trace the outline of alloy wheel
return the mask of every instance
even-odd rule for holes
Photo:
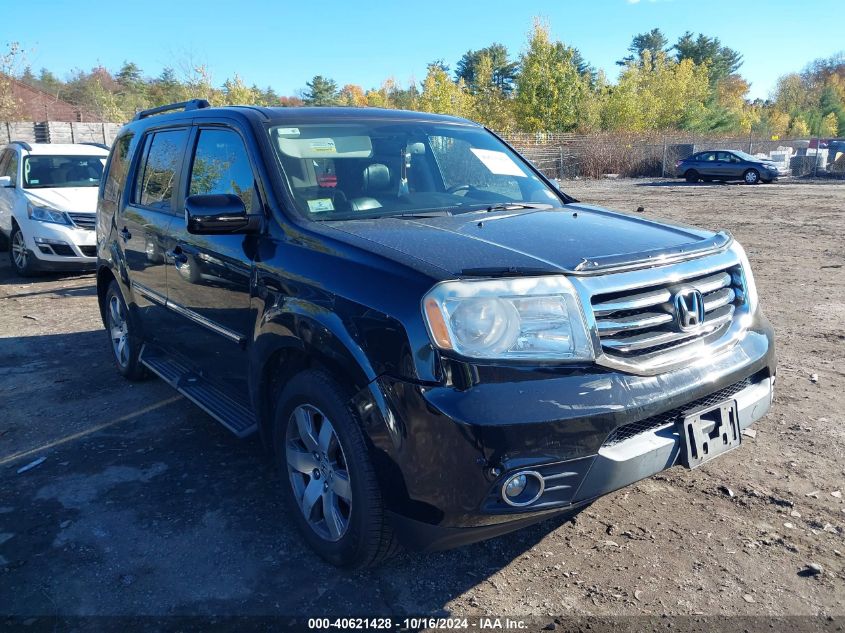
[[[309,526],[324,540],[335,542],[341,539],[348,530],[352,506],[352,494],[347,463],[339,438],[330,420],[318,409],[312,405],[305,404],[295,407],[288,422],[285,446],[288,475],[298,505]]]
[[[16,230],[12,238],[11,248],[13,260],[15,265],[18,270],[24,270],[27,265],[28,254],[24,238],[21,230]]]
[[[124,306],[118,297],[113,295],[110,299],[108,309],[109,330],[115,356],[117,361],[121,367],[127,367],[130,359],[128,336],[128,323]]]

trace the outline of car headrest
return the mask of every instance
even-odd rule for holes
[[[382,191],[386,189],[390,186],[390,171],[386,165],[379,163],[374,163],[365,168],[363,175],[363,190],[367,192]]]

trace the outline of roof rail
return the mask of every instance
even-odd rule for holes
[[[186,111],[211,107],[211,104],[206,99],[194,99],[188,101],[170,104],[144,110],[137,112],[133,118],[133,122],[139,120],[158,114],[174,110],[182,110]]]
[[[20,145],[23,149],[27,151],[31,151],[32,149],[29,143],[24,141],[17,140],[13,140],[9,142],[11,143],[9,144],[15,144]]]
[[[110,148],[107,144],[98,142],[80,142],[76,144],[83,145],[85,145],[97,147],[105,150],[109,150]]]

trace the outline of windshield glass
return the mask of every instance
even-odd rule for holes
[[[28,188],[95,187],[99,185],[106,158],[99,156],[30,155],[25,157],[23,167],[23,187]]]
[[[762,158],[753,156],[742,151],[734,150],[731,152],[740,158],[745,161],[758,162],[762,160]]]
[[[300,213],[312,220],[358,219],[426,213],[460,213],[498,207],[538,206],[542,208],[560,207],[562,199],[538,178],[519,157],[484,129],[469,126],[416,122],[368,121],[349,124],[291,125],[270,127],[269,135]]]

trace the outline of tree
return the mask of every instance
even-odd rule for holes
[[[838,120],[834,113],[831,112],[822,118],[819,130],[819,136],[826,137],[836,137],[838,133]]]
[[[258,99],[258,95],[255,90],[247,86],[239,75],[235,74],[233,78],[225,81],[223,87],[223,97],[225,105],[235,105],[254,104]]]
[[[124,61],[124,62],[121,68],[115,76],[116,82],[125,88],[132,90],[137,90],[143,82],[143,79],[141,69],[133,62]]]
[[[0,120],[14,120],[18,112],[19,104],[12,91],[12,83],[9,79],[17,75],[17,70],[22,61],[23,51],[19,43],[15,42],[10,42],[5,51],[0,52]]]
[[[803,117],[797,116],[792,119],[788,132],[789,135],[793,137],[807,137],[810,133],[809,127]]]
[[[37,87],[46,92],[58,97],[64,87],[62,82],[51,72],[45,68],[41,68],[39,72]]]
[[[639,34],[634,36],[631,43],[627,49],[630,54],[621,60],[615,62],[619,65],[624,66],[630,64],[639,64],[643,55],[647,50],[650,54],[652,59],[656,59],[657,55],[666,51],[668,44],[668,40],[659,28],[655,28],[648,32]]]
[[[281,107],[298,107],[304,105],[304,101],[300,97],[296,96],[280,96],[278,99],[278,105]]]
[[[279,105],[279,96],[271,86],[267,86],[264,90],[256,90],[260,103],[265,106],[274,107]]]
[[[697,37],[688,31],[681,36],[673,47],[676,52],[676,58],[678,62],[688,59],[697,65],[708,64],[711,82],[715,83],[735,73],[742,65],[742,55],[736,51],[721,44],[719,38],[711,38],[699,33]]]
[[[836,121],[836,129],[841,133],[845,132],[845,105],[842,98],[832,82],[830,82],[823,90],[819,102],[819,108],[822,116],[826,119],[832,115]],[[835,132],[827,136],[836,136]]]
[[[503,44],[496,43],[481,49],[467,51],[457,63],[455,73],[455,82],[463,79],[472,94],[486,87],[478,78],[479,67],[482,57],[487,57],[492,68],[492,72],[487,80],[490,84],[498,88],[500,92],[507,96],[512,92],[518,69],[518,63],[510,60],[507,48]]]
[[[340,90],[339,97],[339,101],[341,105],[356,107],[368,106],[368,99],[361,86],[354,84],[347,84]]]
[[[419,109],[423,111],[464,117],[471,116],[472,98],[462,78],[456,83],[452,81],[442,63],[434,62],[428,65],[428,71],[422,86],[422,90],[418,102]]]
[[[587,62],[577,47],[571,50],[573,51],[572,63],[575,67],[577,71],[588,83],[592,87],[596,84],[597,76],[597,70]]]
[[[307,88],[303,94],[303,101],[308,105],[319,106],[336,105],[338,94],[338,90],[336,82],[321,75],[315,75],[311,81],[306,83]]]
[[[527,131],[565,131],[574,129],[577,125],[579,109],[587,92],[587,84],[573,63],[573,50],[559,41],[552,41],[547,25],[536,19],[534,27],[525,50],[520,57],[520,70],[516,83],[515,107],[519,127]]]
[[[514,123],[508,100],[503,91],[494,78],[495,71],[492,58],[484,53],[476,64],[474,74],[477,84],[476,92],[473,97],[473,118],[478,122],[498,132],[505,132],[513,129]]]
[[[628,65],[621,75],[617,85],[610,90],[602,115],[603,126],[608,129],[636,131],[651,131],[677,129],[701,129],[706,126],[707,106],[710,92],[709,79],[706,67],[698,66],[689,60],[677,62],[661,52],[652,60],[650,52],[644,51],[640,65]]]

